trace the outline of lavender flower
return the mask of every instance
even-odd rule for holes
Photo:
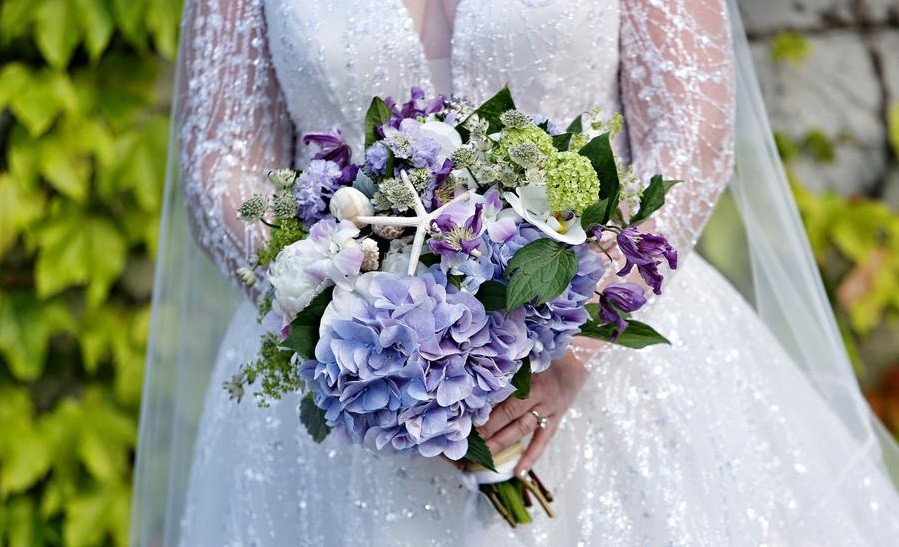
[[[634,283],[617,283],[608,285],[602,292],[599,299],[600,311],[600,318],[607,323],[617,323],[617,329],[611,341],[614,342],[627,327],[629,323],[623,318],[622,313],[630,313],[636,311],[646,304],[643,287]]]
[[[315,349],[315,359],[302,363],[299,374],[313,392],[316,405],[323,409],[329,426],[356,443],[379,449],[389,445],[397,451],[415,451],[427,457],[443,454],[454,460],[464,456],[471,427],[485,423],[491,407],[512,393],[511,379],[532,346],[526,335],[523,314],[486,313],[480,302],[468,293],[456,291],[437,268],[416,277],[403,277],[382,272],[362,273],[352,289],[335,288],[333,300],[322,316],[321,337]]]
[[[294,188],[299,210],[299,215],[306,225],[310,226],[326,216],[326,203],[325,199],[329,199],[340,185],[343,173],[341,168],[336,162],[322,159],[314,159],[300,175]]]
[[[677,268],[677,253],[664,236],[640,232],[634,228],[626,228],[617,235],[617,243],[626,259],[626,264],[616,275],[623,276],[629,274],[632,268],[636,265],[641,276],[656,295],[661,294],[662,276],[658,271],[658,267],[664,259],[672,270]]]

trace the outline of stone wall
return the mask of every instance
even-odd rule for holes
[[[797,181],[814,190],[830,189],[847,196],[859,194],[885,199],[899,211],[899,165],[888,141],[886,122],[888,109],[899,102],[899,0],[739,0],[740,6],[769,113],[775,130],[800,143],[811,133],[826,136],[835,153],[829,162],[803,155],[790,162]],[[796,33],[804,37],[809,51],[800,61],[774,60],[771,44],[786,32]]]

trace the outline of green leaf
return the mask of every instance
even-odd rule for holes
[[[292,350],[304,357],[309,358],[313,357],[315,348],[319,338],[319,328],[322,315],[332,298],[333,286],[314,297],[307,307],[303,309],[291,323],[291,332],[287,339],[282,343],[282,347]]]
[[[379,97],[374,97],[371,102],[366,114],[364,122],[365,140],[365,148],[368,148],[378,140],[377,128],[387,122],[390,117],[390,110],[387,104]]]
[[[97,61],[105,50],[113,33],[113,22],[109,7],[105,0],[75,0],[78,10],[80,24],[85,36],[85,48],[92,61]]]
[[[511,311],[526,303],[536,300],[538,304],[547,302],[561,294],[570,283],[577,270],[578,262],[575,254],[569,249],[564,248],[557,242],[546,238],[536,240],[519,249],[509,262],[506,274],[510,276],[507,289],[506,310]]]
[[[0,44],[7,44],[22,35],[28,30],[33,18],[34,8],[39,4],[31,0],[4,0],[0,5]],[[4,79],[0,77],[0,83]]]
[[[501,310],[505,306],[507,289],[506,285],[494,280],[488,280],[481,284],[475,297],[484,305],[486,312]]]
[[[77,21],[76,7],[69,0],[43,0],[35,15],[35,41],[43,56],[52,67],[62,69],[67,66],[72,55],[81,38],[81,29]]]
[[[889,140],[895,156],[899,156],[899,101],[896,101],[890,106],[888,114],[888,128]]]
[[[608,209],[608,199],[602,199],[587,207],[583,212],[581,216],[581,226],[586,230],[596,225],[600,225],[604,224],[603,219]]]
[[[661,175],[656,175],[651,178],[649,186],[644,191],[642,195],[639,208],[636,214],[630,220],[629,225],[636,225],[646,220],[653,213],[663,206],[665,202],[665,196],[670,189],[680,181],[674,180],[670,181],[662,179]]]
[[[628,326],[614,343],[633,349],[640,349],[651,345],[670,344],[668,340],[647,324],[638,321],[628,320]],[[580,335],[605,341],[610,341],[617,328],[617,324],[612,323],[598,324],[593,320],[582,326]]]
[[[89,216],[69,206],[58,207],[52,218],[42,229],[38,236],[40,247],[35,269],[37,292],[43,299],[74,285],[87,284],[87,302],[89,306],[99,305],[106,297],[110,287],[124,269],[127,250],[126,242],[114,224],[108,218]]]
[[[153,0],[147,4],[146,22],[147,27],[152,33],[156,49],[167,59],[174,59],[177,49],[177,33],[181,12],[182,0]]]
[[[566,132],[574,134],[575,133],[579,133],[583,132],[583,115],[581,114],[576,117],[569,125],[566,129]]]
[[[515,105],[508,84],[502,88],[492,97],[486,101],[456,127],[465,142],[468,138],[469,132],[465,126],[467,121],[476,114],[480,119],[488,121],[488,134],[500,131],[502,128],[502,124],[500,120],[500,115],[509,110],[515,109]]]
[[[470,433],[467,439],[468,443],[468,447],[465,458],[470,461],[492,471],[496,472],[496,468],[493,459],[492,455],[484,440],[480,435],[475,428],[472,428]]]
[[[300,407],[300,421],[306,427],[307,431],[316,443],[321,443],[327,436],[330,432],[330,428],[327,425],[325,418],[325,411],[316,406],[311,393],[309,393],[302,399]]]
[[[53,461],[53,452],[51,444],[35,426],[28,427],[4,428],[3,434],[14,436],[15,441],[8,444],[2,455],[3,465],[0,469],[0,498],[4,497],[11,493],[25,491],[31,487],[49,471]]]
[[[49,339],[53,334],[72,330],[74,322],[65,306],[57,301],[39,302],[33,295],[25,293],[0,294],[0,352],[5,358],[14,377],[24,381],[35,380],[40,374],[44,367]]]
[[[605,133],[594,138],[579,150],[579,154],[589,159],[600,181],[600,188],[599,197],[600,201],[607,200],[606,210],[602,216],[599,224],[606,224],[615,213],[618,206],[620,190],[617,167],[610,141],[610,133]]]
[[[43,215],[45,202],[45,194],[37,189],[31,188],[19,179],[14,178],[6,173],[0,173],[0,261],[3,257],[5,252],[12,247],[20,233]]]
[[[124,37],[133,45],[142,50],[146,45],[146,14],[150,0],[113,0],[112,3],[114,17],[118,27]]]
[[[99,487],[79,494],[67,504],[63,530],[66,545],[70,547],[78,547],[102,544],[105,537],[111,532],[118,541],[127,540],[127,535],[123,533],[127,527],[127,508],[130,503],[130,488],[125,483],[106,483]]]
[[[518,371],[513,376],[511,382],[516,389],[516,391],[511,395],[519,399],[526,399],[530,396],[532,373],[531,367],[529,359],[526,357],[522,360],[522,364]]]
[[[430,267],[436,264],[439,264],[441,260],[440,256],[434,253],[425,253],[420,256],[419,261],[421,263],[426,267]]]
[[[572,137],[572,133],[566,132],[557,135],[553,135],[552,138],[553,144],[556,149],[561,152],[568,151]]]
[[[5,507],[0,507],[0,516],[6,516],[0,519],[0,541],[5,535],[9,542],[3,544],[12,547],[30,547],[43,544],[36,535],[36,513],[33,500],[25,496],[17,496],[9,500],[4,500]]]

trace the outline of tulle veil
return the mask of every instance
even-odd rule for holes
[[[838,455],[844,471],[835,475],[830,490],[834,494],[851,469],[866,459],[874,461],[899,484],[899,448],[869,409],[861,393],[825,293],[773,139],[736,2],[729,0],[737,77],[736,166],[728,194],[738,210],[745,238],[744,257],[736,258],[724,272],[733,271],[747,283],[741,286],[761,317],[857,440],[856,452]],[[220,342],[229,321],[243,296],[224,280],[191,238],[179,178],[177,129],[182,107],[177,101],[173,106],[166,182],[152,306],[153,310],[148,344],[131,517],[131,545],[176,544],[203,398]],[[176,80],[181,76],[184,60],[179,52]],[[824,495],[818,503],[827,504],[830,495]]]

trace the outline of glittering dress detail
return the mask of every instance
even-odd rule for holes
[[[373,453],[329,439],[316,446],[298,423],[297,399],[289,397],[261,410],[250,400],[235,405],[220,387],[223,380],[256,352],[259,331],[250,302],[239,309],[224,340],[205,401],[181,532],[183,545],[459,545],[463,538],[479,545],[891,545],[899,535],[899,498],[880,471],[864,463],[848,466],[842,455],[856,453],[856,443],[739,294],[710,266],[690,251],[732,170],[733,85],[727,20],[723,0],[458,0],[451,15],[440,16],[449,57],[432,55],[429,41],[419,38],[423,23],[406,5],[439,0],[356,2],[349,0],[198,0],[192,3],[183,28],[185,71],[180,80],[185,114],[180,124],[182,174],[195,237],[227,277],[245,263],[262,236],[236,219],[236,206],[251,194],[265,192],[264,172],[306,156],[295,136],[340,123],[349,143],[361,141],[359,123],[372,94],[402,96],[415,84],[481,101],[503,84],[510,83],[520,108],[564,122],[594,105],[625,114],[628,132],[620,145],[642,176],[659,171],[682,180],[656,222],[686,257],[662,296],[641,313],[673,343],[639,351],[606,347],[590,360],[591,377],[537,469],[557,495],[555,520],[537,514],[533,524],[513,530],[490,511],[470,511],[470,497],[455,469],[441,461]]]

